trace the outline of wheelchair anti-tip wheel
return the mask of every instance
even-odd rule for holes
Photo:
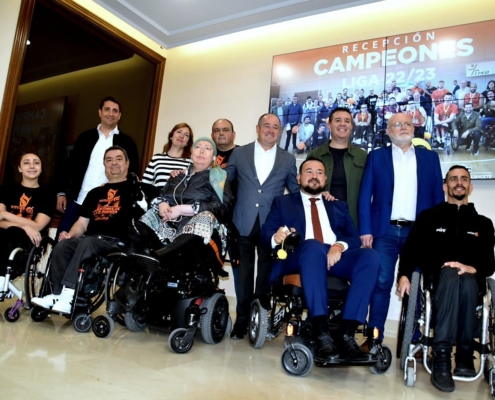
[[[183,340],[187,332],[187,328],[178,328],[173,331],[170,335],[168,341],[169,348],[174,352],[180,354],[187,353],[192,347],[194,343],[194,339],[192,338],[189,340]]]
[[[415,328],[416,328],[416,309],[418,293],[419,289],[420,273],[415,271],[412,275],[408,305],[406,317],[406,321],[404,331],[404,337],[402,345],[401,360],[400,368],[403,370],[405,368],[406,358],[408,357],[409,349],[410,344],[411,344]]]
[[[31,308],[30,315],[32,320],[36,322],[41,322],[45,320],[48,315],[48,312],[42,308],[37,306],[35,306]]]
[[[132,331],[138,332],[143,331],[148,327],[148,324],[138,316],[129,312],[124,315],[125,324],[128,329]]]
[[[228,301],[225,295],[221,293],[216,293],[204,303],[207,309],[206,313],[202,315],[200,320],[201,328],[201,333],[204,341],[208,344],[216,344],[220,342],[225,335],[228,326],[229,310],[229,306]]]
[[[313,366],[314,360],[313,356],[309,349],[304,345],[299,343],[295,343],[285,348],[282,354],[281,359],[283,369],[290,375],[294,376],[298,376],[302,377],[307,375],[311,370]]]
[[[113,319],[107,315],[100,315],[94,319],[92,327],[94,333],[97,337],[102,338],[106,338],[112,335],[115,328],[115,324]]]
[[[377,354],[378,361],[375,365],[370,367],[370,371],[374,374],[384,374],[390,368],[392,361],[392,351],[386,346],[382,346],[382,352],[379,351],[377,345],[371,349],[371,354]]]
[[[92,324],[92,319],[90,315],[84,313],[80,313],[75,316],[73,321],[73,325],[74,329],[78,332],[83,333],[89,332],[91,328]]]
[[[261,349],[265,341],[267,335],[268,325],[268,314],[267,310],[263,308],[259,300],[258,299],[253,302],[251,309],[248,331],[249,341],[252,347],[256,349]]]
[[[8,307],[10,308],[7,308],[4,314],[6,321],[11,322],[16,322],[20,317],[20,311],[18,310],[15,311],[12,317],[11,318],[10,313],[13,307]]]

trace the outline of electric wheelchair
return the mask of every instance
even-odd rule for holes
[[[89,258],[85,259],[80,266],[73,299],[69,313],[59,313],[72,321],[74,329],[79,332],[87,332],[91,329],[92,323],[92,319],[91,314],[103,304],[105,283],[108,266],[107,254],[111,252],[120,251],[124,248],[125,244],[118,239],[105,236],[96,236],[98,239],[113,243],[111,247],[102,249]],[[53,286],[50,273],[51,265],[50,260],[40,266],[36,264],[29,266],[26,270],[26,297],[29,303],[33,297],[43,297],[53,293]],[[53,311],[34,305],[31,308],[30,314],[33,321],[40,322],[44,321]]]
[[[6,309],[4,316],[8,322],[16,322],[20,317],[22,308],[30,309],[31,305],[30,302],[32,297],[37,296],[40,286],[38,277],[44,273],[52,250],[55,242],[49,237],[43,237],[39,246],[31,246],[27,248],[18,247],[12,250],[9,256],[3,287],[0,287],[0,302],[15,296],[17,299],[13,306]],[[24,276],[23,291],[17,287],[14,281]],[[25,301],[22,299],[25,294]]]
[[[417,363],[415,355],[422,350],[422,363],[427,372],[431,375],[431,368],[428,355],[433,340],[432,327],[432,320],[434,316],[432,312],[433,304],[433,288],[431,282],[425,285],[420,284],[423,279],[419,271],[415,271],[412,276],[409,296],[405,295],[402,306],[401,316],[399,322],[399,327],[397,347],[397,357],[402,359],[400,365],[404,372],[404,379],[407,387],[412,387],[416,379]],[[452,376],[454,380],[468,382],[476,381],[483,373],[489,383],[492,396],[495,396],[495,351],[494,347],[495,339],[495,296],[495,280],[487,278],[487,290],[484,296],[480,294],[476,312],[477,322],[475,348],[475,352],[479,353],[480,367],[475,377]],[[418,328],[422,334],[420,340],[414,340]]]
[[[299,274],[285,275],[280,281],[272,285],[268,294],[265,299],[257,299],[252,303],[248,329],[248,335],[251,346],[257,349],[261,348],[266,340],[272,340],[285,330],[285,348],[281,357],[282,368],[291,376],[304,376],[308,374],[314,365],[321,367],[331,367],[337,364],[344,365],[353,365],[368,366],[373,374],[383,374],[389,369],[392,361],[392,354],[390,349],[379,341],[379,329],[369,329],[366,324],[358,332],[364,333],[371,332],[370,340],[371,353],[377,354],[377,360],[366,363],[350,363],[342,358],[333,363],[322,363],[314,362],[314,343],[312,324],[309,319],[303,320],[303,314],[306,307],[304,295]],[[346,300],[349,287],[349,283],[333,276],[327,276],[327,283],[329,326],[330,333],[337,332],[342,316],[341,311]],[[285,239],[283,252],[291,252],[299,243],[301,239],[299,234],[293,232]],[[276,248],[272,256],[285,259],[286,254],[280,254],[280,250]]]
[[[114,333],[115,321],[133,331],[142,331],[151,326],[171,331],[168,341],[170,349],[176,353],[186,353],[192,348],[196,331],[200,328],[203,339],[208,344],[218,344],[232,327],[228,301],[223,290],[218,288],[220,276],[224,277],[229,275],[223,269],[223,259],[219,233],[215,231],[209,243],[205,244],[202,237],[191,234],[182,234],[171,243],[164,246],[153,237],[154,232],[148,232],[152,243],[138,251],[116,252],[108,256],[111,263],[106,277],[105,292],[107,315],[102,315],[96,318],[93,325],[93,331],[97,337],[104,338]],[[143,234],[144,224],[136,223],[137,230]]]

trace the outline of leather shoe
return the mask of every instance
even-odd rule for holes
[[[327,333],[319,336],[316,342],[315,351],[315,358],[314,358],[316,362],[330,363],[334,363],[338,361],[339,355],[336,347],[333,342],[333,340],[330,335]]]
[[[472,377],[476,376],[476,371],[474,365],[473,356],[467,357],[461,357],[456,354],[455,361],[456,362],[456,366],[454,370],[454,374],[455,376],[466,377]]]
[[[433,385],[438,389],[445,392],[451,392],[455,390],[455,384],[452,376],[451,367],[451,352],[445,349],[433,351],[431,380]]]
[[[352,336],[347,335],[343,335],[342,339],[341,348],[341,354],[343,358],[350,362],[360,363],[361,362],[371,362],[377,360],[376,355],[366,352],[357,344],[356,339]]]
[[[240,340],[244,338],[244,337],[247,333],[247,325],[243,323],[240,323],[236,322],[230,334],[230,338],[234,340]]]

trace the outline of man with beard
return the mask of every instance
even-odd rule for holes
[[[297,178],[301,190],[288,195],[276,197],[261,232],[261,243],[268,248],[275,248],[292,232],[299,232],[303,240],[287,258],[274,264],[270,278],[273,283],[286,274],[300,274],[303,289],[316,340],[315,360],[319,362],[335,362],[339,356],[353,362],[368,362],[374,360],[376,356],[361,350],[354,339],[356,328],[365,321],[368,310],[369,300],[374,289],[379,267],[379,258],[377,252],[371,249],[361,249],[358,233],[351,218],[346,203],[338,201],[328,201],[321,197],[327,183],[324,163],[316,158],[308,158],[301,164]],[[329,333],[327,299],[327,275],[335,276],[351,283],[342,314],[342,321],[337,335],[332,338]]]
[[[466,151],[470,151],[472,155],[477,156],[479,153],[479,145],[482,132],[482,122],[479,113],[473,111],[473,105],[469,103],[464,104],[465,112],[458,115],[452,124],[453,130],[453,136],[458,138],[458,146],[466,145]]]
[[[404,245],[400,260],[398,276],[398,290],[401,296],[410,291],[410,278],[416,267],[420,268],[427,282],[434,282],[435,294],[433,298],[435,315],[433,328],[435,332],[432,345],[433,359],[431,379],[434,386],[442,391],[450,392],[455,389],[451,368],[451,355],[454,342],[457,341],[454,375],[473,378],[476,374],[473,363],[474,339],[477,299],[479,291],[485,291],[487,277],[491,276],[495,270],[494,247],[494,226],[490,219],[478,214],[473,204],[467,201],[473,189],[468,170],[463,166],[455,165],[448,170],[443,187],[448,200],[419,214]],[[435,247],[427,251],[421,251],[425,243],[435,243]]]

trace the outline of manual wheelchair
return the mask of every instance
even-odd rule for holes
[[[12,250],[9,256],[3,287],[0,287],[0,302],[15,296],[17,299],[13,306],[6,309],[4,316],[8,322],[15,322],[20,318],[22,307],[29,309],[31,298],[37,295],[39,288],[39,280],[33,277],[42,274],[45,269],[54,245],[54,240],[47,236],[42,238],[40,246],[31,246],[27,248],[18,247]],[[24,273],[24,292],[15,285],[14,280],[21,277]],[[25,301],[22,299],[25,294]],[[33,279],[28,279],[31,275]]]
[[[105,295],[107,314],[97,317],[94,322],[93,331],[97,337],[104,338],[112,335],[116,321],[132,331],[144,331],[149,325],[171,331],[168,341],[170,349],[176,353],[186,353],[192,348],[196,332],[199,327],[204,341],[209,344],[218,344],[232,327],[228,301],[223,290],[218,288],[220,276],[229,276],[223,269],[223,257],[220,253],[220,239],[216,230],[210,242],[206,245],[204,239],[196,235],[184,234],[166,246],[162,246],[154,251],[147,249],[137,252],[116,252],[108,256],[111,263],[106,278]]]
[[[417,365],[415,355],[422,350],[422,363],[427,372],[431,375],[431,370],[428,355],[433,339],[432,331],[433,305],[433,288],[430,282],[425,286],[420,283],[423,279],[419,271],[415,271],[412,275],[410,293],[403,301],[399,326],[397,349],[397,357],[401,359],[400,367],[404,370],[404,379],[407,387],[412,387],[416,379]],[[452,376],[454,380],[468,382],[476,381],[483,373],[489,383],[492,396],[495,396],[495,355],[493,346],[495,342],[495,299],[493,295],[495,288],[495,280],[487,278],[488,288],[484,296],[480,296],[476,310],[477,324],[477,333],[475,345],[475,351],[479,353],[480,367],[475,377]],[[413,337],[419,328],[422,334],[421,338],[413,344]],[[419,302],[419,311],[417,308]]]
[[[74,329],[79,332],[87,332],[91,329],[92,323],[91,313],[98,309],[103,304],[104,296],[105,280],[108,266],[107,253],[112,252],[119,251],[124,247],[124,243],[118,239],[104,236],[94,236],[99,239],[112,243],[112,246],[98,251],[91,257],[83,261],[80,267],[73,300],[71,304],[71,308],[69,313],[59,313],[72,321]],[[50,259],[42,268],[34,267],[26,272],[26,296],[30,302],[33,297],[43,297],[53,293],[53,286],[50,273],[51,265]],[[32,320],[36,322],[43,322],[53,311],[33,304],[30,313]]]
[[[389,369],[392,361],[392,355],[391,350],[380,342],[378,329],[369,329],[366,324],[358,332],[364,333],[372,331],[370,339],[372,353],[377,355],[377,360],[366,363],[350,363],[344,359],[340,359],[332,363],[314,363],[314,343],[312,324],[308,319],[303,320],[303,314],[306,307],[304,294],[299,274],[285,275],[280,281],[272,285],[267,296],[256,300],[252,303],[248,329],[248,335],[251,346],[258,349],[262,347],[266,340],[272,340],[285,330],[285,348],[282,354],[281,361],[283,369],[290,375],[297,376],[304,376],[308,374],[314,365],[321,367],[330,367],[338,364],[368,366],[373,374],[383,374]],[[330,333],[338,331],[342,316],[341,311],[345,303],[350,283],[332,276],[327,276],[328,309]],[[292,233],[284,240],[284,247],[287,252],[293,251],[300,241],[300,234]],[[274,257],[276,257],[279,250],[275,250]]]

